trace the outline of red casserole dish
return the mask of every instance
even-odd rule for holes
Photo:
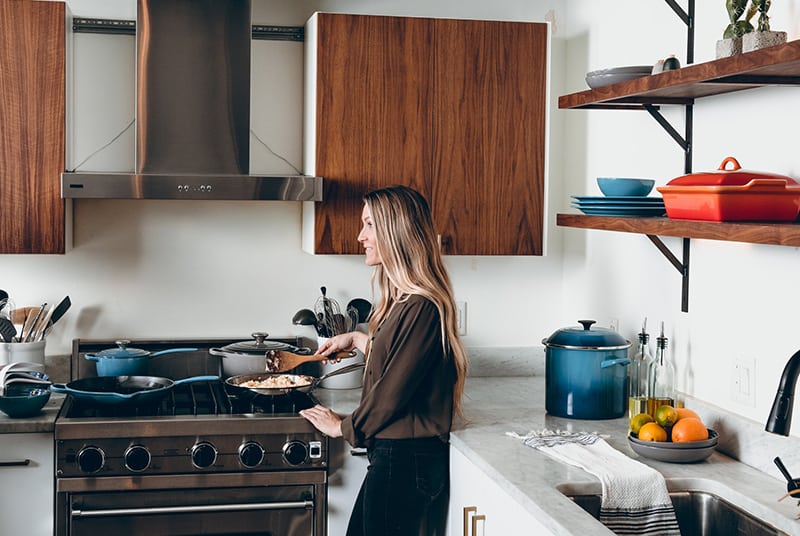
[[[672,180],[665,186],[656,188],[662,195],[668,217],[674,219],[688,219],[714,221],[756,221],[791,222],[796,220],[800,211],[800,184],[789,176],[743,170],[735,158],[727,157],[721,164],[718,171],[707,173],[696,173],[682,176]],[[727,169],[728,164],[732,165],[732,169]]]

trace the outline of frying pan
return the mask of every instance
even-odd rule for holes
[[[294,391],[305,392],[309,392],[316,388],[323,380],[329,377],[349,372],[364,367],[365,363],[361,362],[345,366],[332,371],[317,378],[313,376],[292,374],[274,374],[264,373],[233,376],[225,380],[225,384],[236,394],[245,396],[268,395],[282,395]],[[298,385],[287,387],[249,387],[240,385],[249,381],[262,381],[272,378],[278,378],[281,377],[293,380]]]
[[[172,380],[168,378],[148,376],[104,376],[84,378],[72,381],[66,384],[53,384],[50,389],[54,392],[68,394],[79,400],[86,401],[93,404],[141,406],[157,402],[164,398],[178,384],[205,381],[218,381],[220,376],[198,376],[177,380]]]

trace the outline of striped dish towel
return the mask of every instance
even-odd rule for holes
[[[680,536],[680,531],[663,475],[650,467],[630,458],[612,447],[597,434],[593,433],[543,430],[539,432],[531,432],[523,436],[512,432],[506,434],[523,440],[526,445],[535,448],[560,461],[581,468],[600,479],[602,487],[602,496],[600,520],[607,528],[621,535]]]

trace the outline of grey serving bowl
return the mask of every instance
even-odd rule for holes
[[[709,428],[709,439],[700,441],[676,443],[643,441],[629,434],[628,439],[631,447],[638,455],[655,460],[676,463],[692,463],[704,460],[712,454],[718,444],[718,433]]]
[[[588,86],[592,89],[623,82],[650,75],[652,71],[653,66],[642,65],[644,66],[634,66],[620,67],[598,70],[587,73],[585,79]]]

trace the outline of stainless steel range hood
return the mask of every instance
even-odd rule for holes
[[[251,0],[138,0],[136,31],[136,138],[135,171],[131,173],[66,172],[61,175],[62,198],[177,199],[273,200],[318,201],[322,199],[322,178],[303,175],[249,175],[251,14]]]

